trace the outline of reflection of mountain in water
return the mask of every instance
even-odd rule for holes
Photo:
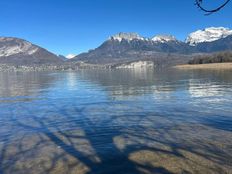
[[[187,91],[191,97],[208,97],[218,95],[223,96],[226,92],[230,90],[229,87],[232,82],[231,71],[204,71],[202,70],[186,71],[164,70],[158,71],[151,69],[137,69],[125,70],[119,69],[121,70],[84,70],[76,72],[60,73],[58,75],[51,73],[34,72],[28,73],[0,73],[0,97],[18,97],[33,96],[40,92],[46,92],[51,85],[59,88],[63,88],[67,87],[68,90],[85,90],[80,87],[82,81],[86,83],[95,84],[97,88],[103,88],[102,90],[107,92],[112,97],[118,99],[125,97],[140,96],[149,94],[153,94],[154,98],[169,98],[172,94],[181,90]],[[62,80],[59,78],[66,79],[66,84],[59,84]],[[60,93],[63,89],[59,89]]]
[[[82,79],[86,79],[99,85],[103,86],[106,90],[108,92],[110,92],[113,97],[119,98],[124,96],[128,97],[129,96],[137,96],[142,95],[159,92],[160,91],[169,92],[175,90],[176,87],[174,86],[169,85],[168,81],[170,81],[174,79],[169,71],[164,72],[166,73],[159,72],[159,73],[154,70],[150,69],[133,69],[131,70],[115,70],[111,71],[105,70],[94,71],[90,70],[86,71],[86,70],[81,72],[80,76]]]
[[[150,69],[134,69],[130,70],[86,70],[79,72],[78,76],[83,79],[90,81],[99,85],[103,86],[107,92],[109,92],[112,97],[119,99],[122,97],[135,96],[139,96],[149,94],[154,94],[156,99],[157,98],[161,97],[159,93],[163,93],[162,97],[170,97],[171,93],[180,91],[184,89],[189,92],[192,97],[197,96],[199,97],[217,95],[221,91],[222,96],[223,94],[221,88],[224,87],[232,82],[231,73],[230,71],[200,71],[196,70],[192,71],[182,71],[168,70],[158,71]]]
[[[189,89],[188,89],[191,96],[192,97],[204,97],[210,97],[217,96],[226,97],[226,93],[230,92],[231,90],[231,88],[230,88],[232,80],[231,75],[231,71],[194,71],[193,70],[192,75],[193,78],[189,80]]]

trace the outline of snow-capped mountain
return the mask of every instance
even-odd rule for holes
[[[116,40],[120,42],[124,40],[128,41],[137,40],[146,40],[146,38],[140,36],[139,34],[135,33],[125,33],[121,32],[115,35],[110,37],[109,39],[112,40]]]
[[[191,46],[195,46],[200,43],[208,42],[212,42],[220,39],[225,38],[230,35],[232,35],[232,30],[231,30],[227,28],[221,27],[211,27],[203,30],[199,30],[190,34],[187,38],[186,41],[186,43],[190,44]]]
[[[125,33],[121,32],[115,35],[110,37],[109,40],[112,40],[122,42],[123,40],[131,42],[130,41],[138,40],[139,41],[147,41],[159,43],[163,43],[170,42],[174,41],[174,42],[178,41],[174,36],[170,35],[159,35],[155,36],[152,38],[148,38],[138,35],[140,34],[134,33]]]
[[[0,37],[0,63],[7,63],[20,65],[29,64],[39,64],[54,63],[61,62],[61,59],[57,56],[50,52],[25,40],[17,38],[9,37]]]
[[[149,38],[143,37],[135,33],[120,33],[112,36],[101,45],[97,48],[86,53],[81,54],[72,59],[71,61],[82,61],[90,63],[102,63],[100,62],[108,63],[129,60],[133,59],[146,58],[151,58],[160,54],[163,53],[167,54],[172,53],[178,53],[187,54],[189,50],[189,45],[183,42],[179,41],[172,36],[168,35],[160,35],[153,38]]]
[[[72,59],[73,58],[77,56],[74,54],[69,54],[65,57],[68,59]]]
[[[147,38],[135,33],[120,33],[110,37],[101,45],[97,48],[86,53],[81,54],[72,59],[72,61],[82,61],[90,63],[107,63],[127,61],[136,60],[152,59],[166,55],[166,57],[176,55],[183,55],[190,56],[194,54],[200,54],[216,52],[221,51],[232,50],[232,31],[226,28],[220,27],[219,28],[211,27],[203,30],[199,30],[189,35],[185,42],[177,40],[174,36],[170,35],[158,35],[152,38]]]
[[[163,43],[170,42],[177,42],[178,41],[174,36],[170,35],[158,35],[154,37],[151,39],[151,40],[155,42],[159,42]]]

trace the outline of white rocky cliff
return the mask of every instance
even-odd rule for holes
[[[177,40],[174,36],[170,35],[158,35],[156,36],[151,39],[152,41],[162,43],[171,42],[175,41],[173,42],[177,42]]]

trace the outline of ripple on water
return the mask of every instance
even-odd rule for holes
[[[76,72],[46,73],[0,73],[0,172],[9,173],[73,173],[77,171],[81,174],[91,171],[97,174],[117,172],[117,174],[130,173],[134,174],[159,172],[168,173],[232,173],[232,157],[232,109],[232,79],[231,72],[197,71],[186,72],[170,70],[158,72],[154,71],[112,70],[85,70]]]

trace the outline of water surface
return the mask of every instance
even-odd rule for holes
[[[207,71],[201,70],[185,71],[169,70],[158,71],[141,69],[139,70],[82,70],[75,72],[60,72],[0,73],[0,173],[18,174],[33,173],[37,174],[48,173],[61,174],[65,173],[84,174],[115,174],[180,173],[232,173],[232,71]]]

